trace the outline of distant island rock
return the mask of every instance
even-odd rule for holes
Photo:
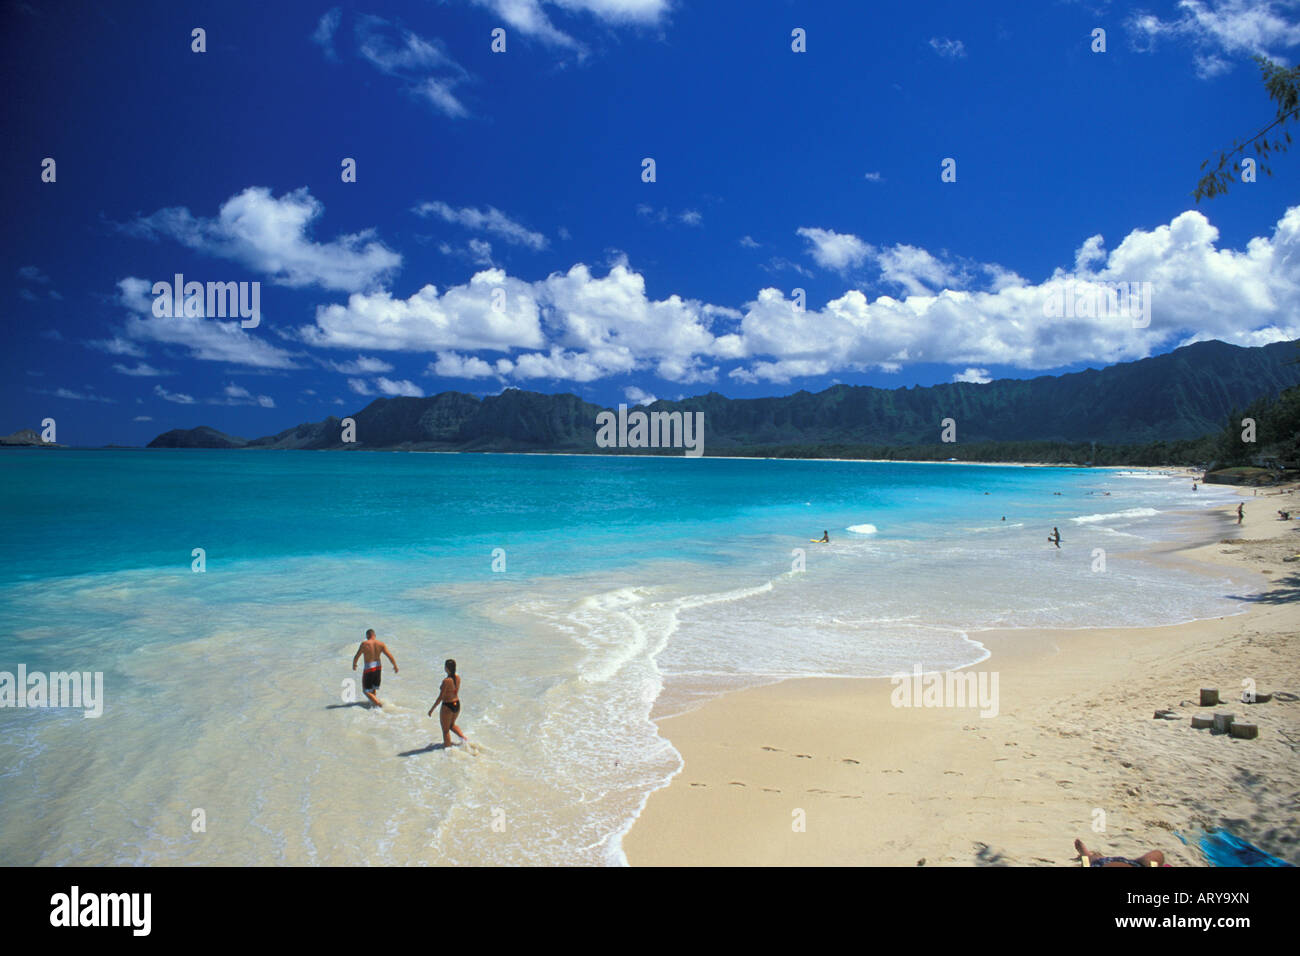
[[[227,435],[206,425],[187,430],[177,429],[169,431],[156,437],[145,447],[152,448],[211,448],[226,449],[247,447],[248,443],[245,439]]]
[[[0,446],[34,446],[55,448],[62,447],[56,443],[43,441],[36,431],[29,429],[23,429],[6,436],[0,436]]]

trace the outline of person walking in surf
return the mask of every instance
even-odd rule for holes
[[[455,732],[465,744],[468,740],[456,723],[461,707],[459,693],[461,680],[456,671],[457,667],[455,659],[446,659],[445,664],[446,676],[442,681],[439,695],[428,711],[428,716],[432,716],[433,710],[441,704],[440,719],[444,748],[453,746],[449,732]]]

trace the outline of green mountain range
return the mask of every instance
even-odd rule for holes
[[[1066,375],[893,389],[838,385],[817,393],[802,391],[783,397],[732,400],[716,393],[675,401],[656,401],[648,411],[704,412],[704,454],[751,454],[782,448],[927,446],[939,444],[942,420],[954,419],[956,443],[943,446],[958,458],[970,444],[1039,442],[1133,446],[1197,439],[1222,429],[1232,413],[1300,383],[1295,342],[1248,348],[1208,340],[1160,356]],[[513,389],[485,398],[451,391],[424,398],[380,398],[350,416],[355,422],[355,443],[344,442],[342,419],[332,417],[252,440],[227,435],[206,426],[163,433],[148,444],[152,448],[380,449],[471,451],[606,452],[596,443],[596,415],[605,409],[571,394],[550,395]]]

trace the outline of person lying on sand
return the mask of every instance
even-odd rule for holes
[[[1163,852],[1157,850],[1150,851],[1135,860],[1121,857],[1102,857],[1098,851],[1088,850],[1081,840],[1075,839],[1074,846],[1079,855],[1080,859],[1087,859],[1089,867],[1141,867],[1165,865]]]
[[[382,666],[381,655],[386,655],[393,665],[394,673],[400,673],[395,660],[385,644],[377,640],[373,628],[366,631],[366,638],[360,645],[353,659],[352,667],[355,672],[358,658],[364,656],[365,666],[363,672],[363,693],[374,705],[382,707],[383,703],[377,698],[376,693],[380,688],[382,677]]]

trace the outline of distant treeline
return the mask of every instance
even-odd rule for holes
[[[1218,440],[1216,436],[1169,442],[1158,441],[1142,445],[1111,445],[1046,441],[985,442],[916,445],[817,444],[716,448],[705,447],[705,455],[721,457],[745,457],[945,461],[1006,462],[1070,465],[1124,466],[1206,465]],[[611,448],[612,453],[682,455],[681,449],[621,451]]]
[[[1224,430],[1215,436],[1210,458],[1221,466],[1236,466],[1274,461],[1284,466],[1300,467],[1300,385],[1283,391],[1275,398],[1262,397],[1253,402],[1242,412],[1234,412]],[[1253,444],[1243,441],[1243,419],[1253,419],[1255,423],[1255,440]]]

